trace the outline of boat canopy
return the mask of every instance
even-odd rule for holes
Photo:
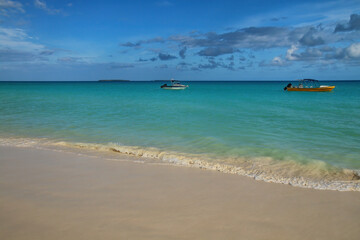
[[[312,79],[299,79],[299,81],[308,82],[320,82],[318,80]]]
[[[306,87],[319,87],[320,85],[318,80],[312,79],[301,79],[297,80],[299,81],[299,86]]]

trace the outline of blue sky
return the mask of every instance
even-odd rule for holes
[[[0,81],[50,81],[87,81],[103,79],[154,80],[172,78],[184,80],[289,80],[301,78],[314,78],[322,80],[360,80],[360,0],[319,1],[269,0],[218,1],[174,0],[93,1],[59,0],[0,0]]]

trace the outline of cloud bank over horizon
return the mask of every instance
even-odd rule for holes
[[[0,0],[0,80],[48,80],[44,75],[52,74],[56,80],[92,80],[115,77],[136,80],[167,79],[171,77],[188,78],[195,80],[207,79],[230,80],[302,78],[303,72],[321,79],[356,79],[360,72],[360,5],[355,1],[342,1],[338,3],[327,1],[320,1],[303,3],[298,1],[286,7],[289,13],[297,6],[307,10],[316,9],[311,13],[298,14],[296,18],[292,16],[275,16],[286,11],[280,8],[273,9],[273,13],[262,17],[254,13],[249,15],[238,24],[236,15],[229,16],[234,25],[223,24],[219,27],[204,23],[203,28],[192,29],[194,22],[172,22],[168,18],[169,23],[154,19],[154,15],[144,16],[138,8],[129,7],[139,12],[134,20],[128,15],[114,23],[113,19],[118,19],[112,11],[111,6],[122,7],[118,2],[108,1],[102,7],[106,17],[95,20],[89,17],[97,10],[97,6],[85,7],[71,2],[36,0],[31,4],[13,0]],[[165,14],[178,12],[182,14],[181,1],[167,1],[167,4],[145,2],[156,12]],[[204,7],[199,3],[194,3],[195,8]],[[141,19],[150,19],[148,24]],[[219,8],[216,14],[222,14]],[[142,36],[136,36],[143,32]],[[59,76],[59,72],[65,73]],[[149,28],[148,32],[143,30]]]

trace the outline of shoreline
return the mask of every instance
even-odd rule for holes
[[[360,218],[360,196],[358,192],[321,191],[259,181],[246,177],[195,168],[185,168],[156,164],[140,164],[124,157],[116,161],[108,161],[99,155],[88,156],[75,153],[25,147],[0,146],[0,239],[117,239],[121,238],[136,239],[266,239],[357,239],[360,233],[358,226]]]
[[[235,160],[225,158],[225,161],[213,161],[201,155],[164,151],[154,148],[146,148],[135,146],[124,146],[110,143],[106,144],[87,143],[77,142],[67,142],[53,139],[39,138],[21,138],[17,137],[11,138],[0,138],[0,146],[29,147],[35,147],[41,149],[59,150],[67,152],[83,153],[89,155],[97,155],[115,160],[121,158],[126,158],[130,161],[139,161],[145,163],[150,163],[154,161],[160,164],[166,164],[176,166],[195,168],[222,172],[223,173],[244,176],[260,181],[289,185],[294,187],[307,188],[319,190],[354,191],[360,192],[360,174],[359,170],[355,170],[335,167],[322,162],[303,165],[292,161],[277,161],[268,157],[261,157],[249,159],[243,158],[236,158],[236,165],[228,163]]]

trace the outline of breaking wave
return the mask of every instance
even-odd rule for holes
[[[156,148],[132,146],[125,146],[114,143],[102,144],[74,142],[58,141],[46,139],[20,138],[0,138],[0,146],[30,147],[59,149],[64,150],[95,151],[101,153],[106,153],[121,154],[121,156],[126,156],[140,158],[145,162],[158,161],[181,166],[192,167],[211,170],[215,170],[220,172],[241,175],[268,182],[287,184],[298,187],[326,190],[353,191],[360,191],[360,172],[356,170],[335,167],[322,161],[315,161],[308,163],[300,163],[293,160],[277,160],[270,157],[225,157],[221,158],[203,154],[195,154],[183,153],[172,151],[164,151]]]

